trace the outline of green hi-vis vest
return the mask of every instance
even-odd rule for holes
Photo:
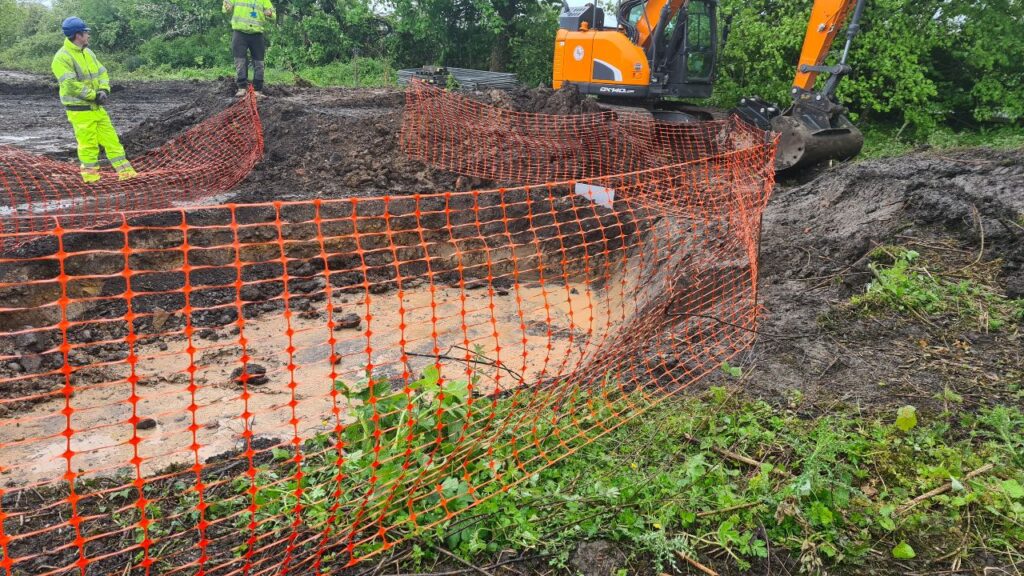
[[[63,46],[55,55],[50,66],[59,83],[59,94],[61,103],[70,110],[83,110],[98,109],[99,105],[95,103],[96,90],[109,90],[109,79],[106,68],[100,63],[93,52],[88,48],[81,48],[66,38]]]
[[[226,14],[231,9],[231,26],[233,30],[249,33],[263,33],[265,23],[269,20],[273,20],[276,16],[276,11],[269,0],[226,0],[223,10]],[[264,14],[264,10],[270,10],[272,14],[269,18]]]

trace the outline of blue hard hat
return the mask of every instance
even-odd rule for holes
[[[62,24],[63,33],[69,38],[73,38],[77,33],[89,31],[90,29],[82,19],[74,16],[65,19]]]

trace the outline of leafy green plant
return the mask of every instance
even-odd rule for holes
[[[472,396],[480,381],[479,374],[463,380],[444,380],[436,366],[427,366],[419,378],[394,391],[390,380],[370,375],[356,383],[336,382],[335,387],[353,419],[337,434],[320,434],[303,444],[301,458],[283,447],[273,450],[275,463],[261,467],[256,476],[256,519],[262,531],[282,530],[292,525],[299,509],[303,529],[318,531],[350,526],[354,517],[369,513],[395,533],[422,534],[422,528],[449,519],[526,477],[516,463],[531,461],[579,434],[589,424],[600,421],[626,406],[612,403],[593,412],[568,418],[541,393],[531,399],[538,412],[526,419],[514,416],[514,400]],[[445,541],[451,547],[477,552],[487,549],[487,535],[468,528],[447,533]],[[603,394],[619,393],[613,379],[606,377]],[[240,479],[235,485],[239,494],[249,491],[250,483]],[[364,546],[371,548],[381,545],[376,542]]]
[[[950,422],[929,419],[903,431],[892,420],[833,415],[809,421],[765,404],[710,391],[700,398],[674,399],[589,445],[569,459],[482,503],[469,520],[455,519],[442,534],[459,534],[445,544],[468,559],[509,548],[547,555],[553,566],[566,566],[578,541],[603,539],[621,543],[635,557],[647,558],[656,571],[681,568],[679,552],[691,558],[726,557],[741,572],[766,555],[785,548],[805,570],[864,572],[858,567],[872,558],[927,556],[909,543],[930,542],[936,548],[965,545],[960,532],[950,533],[949,526],[984,526],[984,543],[992,551],[1007,550],[1003,544],[1024,535],[1019,453],[1024,443],[1013,427],[1024,425],[1024,413],[1004,406],[968,416],[951,431]],[[955,488],[907,511],[905,503],[945,482]],[[965,478],[988,461],[1002,462],[984,477]],[[967,531],[969,540],[983,537]]]
[[[904,432],[908,432],[914,428],[917,424],[916,407],[908,405],[900,408],[897,413],[895,424],[897,428]]]
[[[966,278],[949,279],[931,271],[922,263],[918,252],[898,247],[883,246],[874,252],[868,266],[874,278],[868,285],[865,294],[851,298],[851,305],[869,311],[894,310],[901,313],[917,315],[921,317],[947,314],[975,322],[984,330],[999,330],[1006,327],[1010,322],[1020,322],[1024,317],[1021,311],[1024,301],[1007,299],[982,283]]]
[[[742,377],[743,372],[741,367],[732,365],[727,361],[723,361],[721,367],[722,371],[729,376],[734,378],[738,378]]]

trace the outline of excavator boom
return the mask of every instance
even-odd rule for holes
[[[813,5],[804,40],[793,86],[802,90],[813,90],[819,71],[814,69],[822,65],[832,46],[835,38],[858,2],[854,0],[818,0]],[[859,27],[859,21],[853,24]],[[849,42],[845,50],[849,50]]]
[[[833,159],[846,159],[856,156],[863,146],[863,135],[846,117],[847,109],[836,102],[835,94],[839,81],[853,70],[846,63],[852,42],[859,31],[859,23],[866,0],[816,0],[813,5],[791,91],[792,105],[785,111],[756,97],[744,99],[736,109],[738,116],[764,129],[778,132],[780,136],[776,159],[776,169],[780,171],[809,166]],[[824,62],[838,34],[848,20],[847,39],[838,63],[827,67]],[[819,90],[814,90],[820,73],[828,73],[829,77]]]

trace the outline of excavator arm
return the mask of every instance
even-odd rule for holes
[[[840,80],[852,71],[846,62],[852,42],[859,31],[859,23],[866,0],[816,0],[811,11],[791,92],[792,105],[784,110],[757,97],[743,99],[735,112],[742,118],[764,129],[779,133],[780,137],[776,159],[776,169],[784,170],[812,165],[828,160],[851,158],[859,153],[863,145],[863,135],[846,117],[847,109],[835,101],[835,92]],[[846,42],[838,63],[832,66],[823,65],[836,37],[849,18]],[[828,73],[829,77],[819,90],[815,90],[820,73]]]
[[[857,0],[818,0],[813,5],[798,63],[796,76],[793,83],[794,87],[808,91],[813,90],[817,77],[838,33],[857,4]],[[859,15],[853,25],[859,27]],[[846,51],[850,50],[848,41]],[[856,34],[857,28],[852,33]]]
[[[664,19],[671,20],[685,4],[686,0],[639,0],[632,2],[626,2],[620,5],[618,16],[620,20],[635,23],[636,36],[635,43],[642,48],[647,48],[660,22]],[[634,11],[638,13],[634,16]]]

